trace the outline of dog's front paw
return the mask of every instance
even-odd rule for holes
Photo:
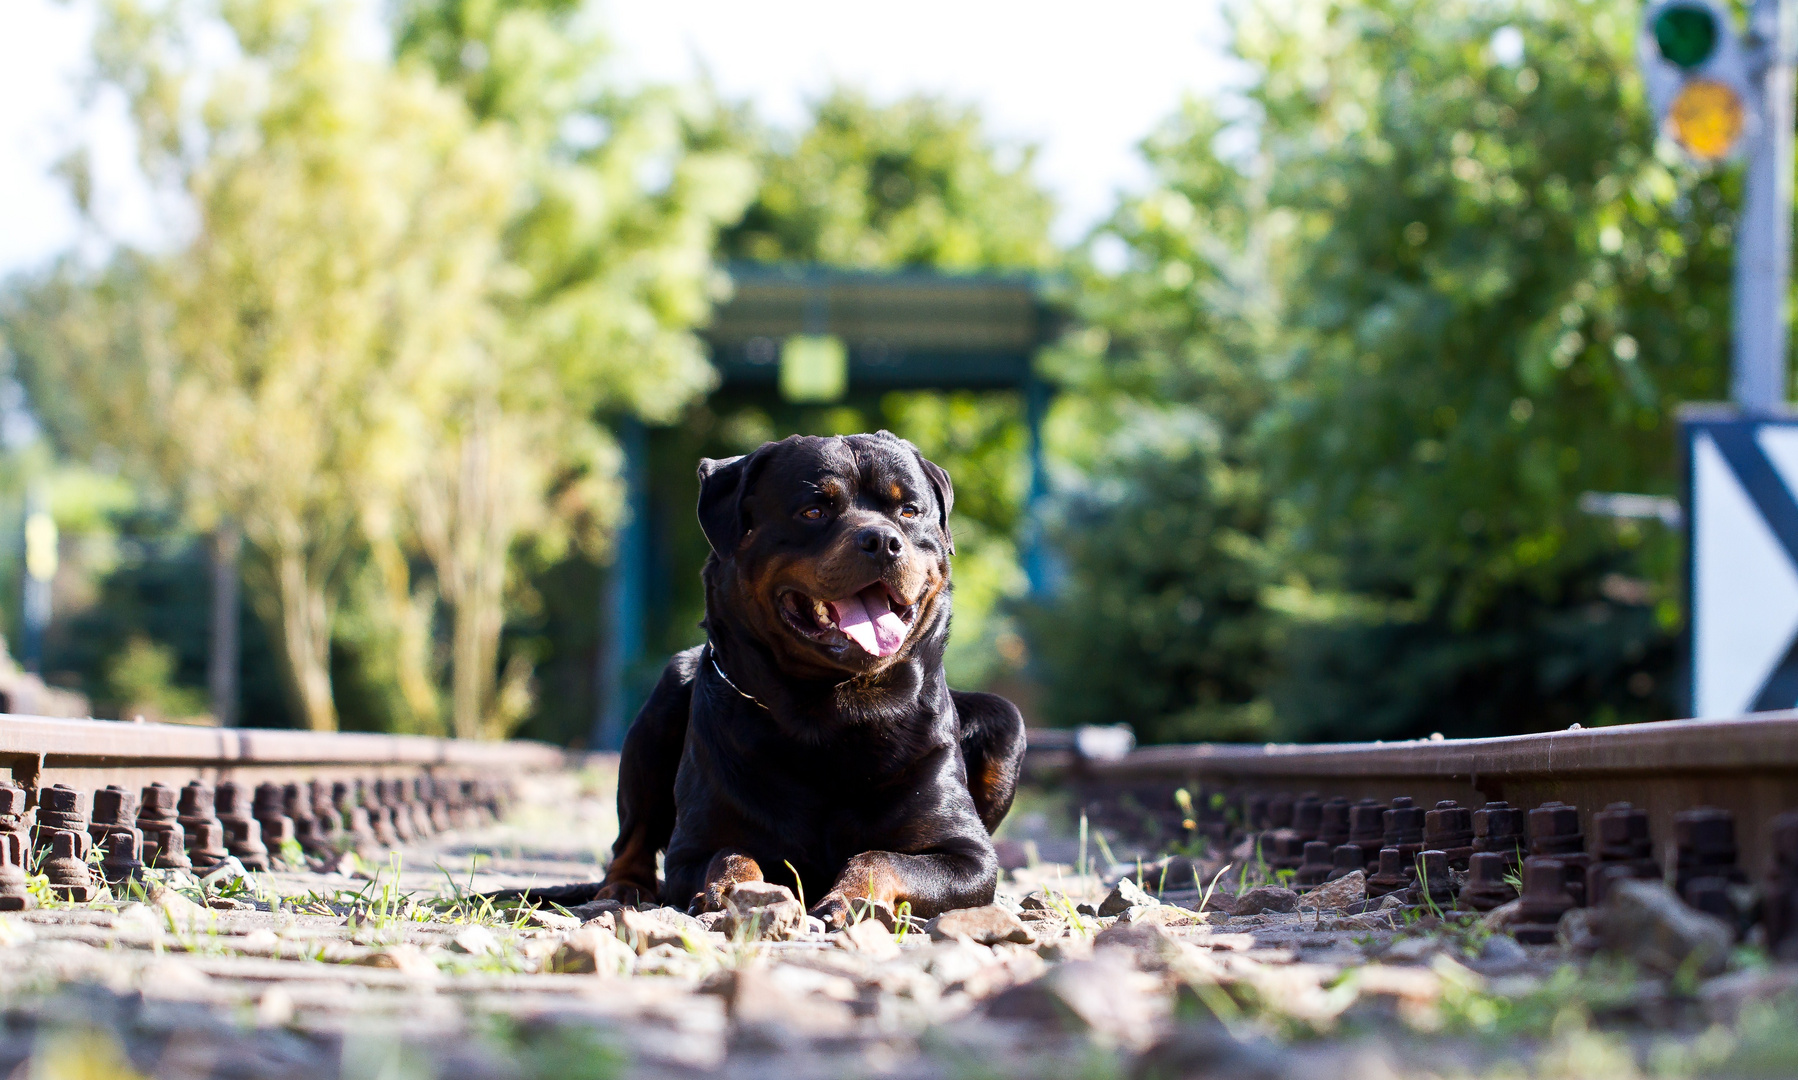
[[[640,882],[629,880],[615,880],[608,879],[594,895],[593,900],[615,900],[631,908],[643,904],[657,901],[658,888],[653,884],[646,885]]]
[[[839,893],[833,892],[825,896],[808,913],[823,922],[827,932],[836,932],[842,930],[850,922],[851,911],[849,899]]]

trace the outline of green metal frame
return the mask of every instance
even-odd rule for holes
[[[756,398],[777,393],[782,343],[794,335],[832,335],[846,346],[850,395],[906,389],[1021,391],[1024,396],[1031,462],[1031,513],[1023,560],[1034,593],[1048,589],[1050,572],[1036,511],[1047,485],[1039,431],[1053,390],[1035,373],[1035,353],[1058,332],[1062,319],[1046,299],[1042,280],[1029,275],[953,274],[927,270],[857,271],[814,266],[738,263],[728,267],[733,291],[701,334],[722,381],[714,396]],[[618,748],[641,696],[628,685],[628,674],[642,662],[653,594],[648,582],[653,559],[649,529],[653,493],[647,489],[645,430],[634,419],[620,425],[631,512],[604,590],[597,707],[592,744],[595,748]]]

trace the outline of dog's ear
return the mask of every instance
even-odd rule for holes
[[[743,501],[764,456],[759,450],[750,454],[724,459],[701,458],[698,470],[700,485],[697,514],[702,530],[715,553],[721,558],[729,558],[748,534],[749,526],[745,519]]]
[[[936,495],[940,510],[939,525],[947,546],[949,554],[954,555],[954,544],[949,522],[954,495],[950,477],[944,469],[927,459],[914,446],[912,449],[929,481]]]

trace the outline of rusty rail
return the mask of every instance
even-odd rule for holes
[[[1081,756],[1066,736],[1044,739],[1027,755],[1026,775],[1040,781],[1064,782],[1092,793],[1134,792],[1145,806],[1165,803],[1176,786],[1240,796],[1247,792],[1307,792],[1382,800],[1408,795],[1423,806],[1448,798],[1470,807],[1501,800],[1525,808],[1556,800],[1578,807],[1586,835],[1593,835],[1591,815],[1611,803],[1628,801],[1649,811],[1654,838],[1664,860],[1671,857],[1674,813],[1699,806],[1719,807],[1734,814],[1744,865],[1760,867],[1769,854],[1765,825],[1780,813],[1798,809],[1798,710],[1722,720],[1689,720],[1561,731],[1502,738],[1330,744],[1197,744],[1143,747],[1108,761]]]
[[[88,791],[113,784],[133,789],[155,782],[178,784],[197,778],[213,784],[226,779],[253,784],[263,781],[392,777],[419,775],[447,778],[503,778],[559,770],[577,762],[578,755],[546,744],[525,742],[478,742],[417,736],[248,729],[223,729],[161,724],[60,719],[0,714],[0,767],[9,771],[13,783],[30,790],[57,783]]]

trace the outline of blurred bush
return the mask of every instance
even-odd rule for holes
[[[1293,8],[1248,3],[1234,11],[1234,51],[1250,73],[1243,92],[1212,109],[1193,103],[1144,146],[1159,179],[1155,190],[1126,204],[1092,244],[1120,256],[1124,269],[1085,283],[1089,346],[1062,350],[1070,376],[1090,388],[1063,441],[1087,468],[1067,498],[1067,602],[1038,620],[1039,640],[1065,655],[1112,656],[1112,664],[1047,664],[1047,706],[1064,720],[1130,719],[1151,739],[1270,734],[1310,738],[1494,733],[1670,716],[1676,708],[1672,669],[1678,539],[1659,526],[1587,518],[1576,507],[1584,490],[1674,493],[1674,411],[1680,401],[1723,397],[1733,171],[1703,172],[1658,144],[1633,66],[1633,5],[1308,0]]]

